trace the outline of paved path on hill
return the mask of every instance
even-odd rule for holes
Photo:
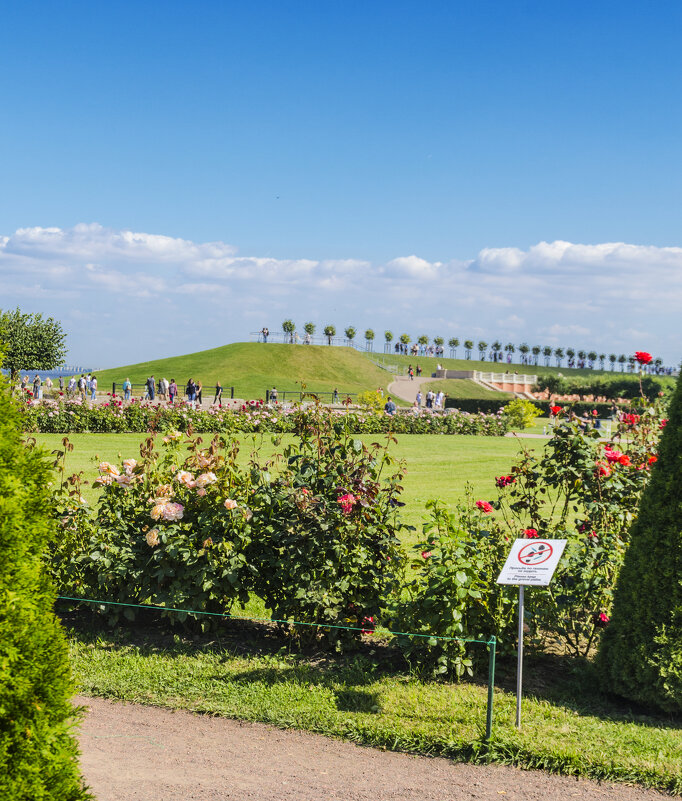
[[[408,376],[401,376],[395,378],[387,387],[388,394],[393,395],[411,404],[415,401],[417,392],[422,385],[430,383],[436,380],[429,376],[424,376],[410,380]],[[424,405],[425,401],[423,401],[422,406]]]
[[[209,716],[92,698],[79,698],[75,701],[89,707],[80,735],[83,773],[99,801],[416,801],[477,801],[504,797],[506,801],[543,801],[556,798],[583,801],[661,801],[668,796],[640,788],[598,783],[508,767],[456,764],[444,759],[413,756],[363,747],[314,734]]]

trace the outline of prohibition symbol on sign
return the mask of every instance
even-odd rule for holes
[[[533,566],[541,564],[545,562],[551,558],[553,552],[553,548],[551,544],[547,542],[535,542],[527,544],[519,551],[517,559],[524,565]]]

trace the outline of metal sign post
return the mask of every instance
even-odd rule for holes
[[[518,642],[516,704],[516,727],[521,728],[521,710],[523,667],[523,644],[525,609],[524,585],[547,586],[550,582],[566,544],[567,540],[531,539],[517,539],[513,544],[509,555],[497,580],[499,584],[518,585]]]
[[[521,728],[521,709],[522,687],[523,662],[524,608],[524,585],[519,585],[518,600],[518,638],[517,661],[517,675],[516,698],[516,719],[515,724],[517,728]]]

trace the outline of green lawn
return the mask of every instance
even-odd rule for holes
[[[501,662],[495,695],[493,739],[489,749],[485,741],[486,686],[473,683],[458,684],[422,681],[406,672],[397,653],[391,657],[385,646],[367,647],[359,654],[321,660],[288,654],[271,632],[248,631],[241,623],[225,623],[217,636],[186,638],[120,630],[117,634],[71,632],[71,657],[80,693],[261,722],[337,736],[374,746],[451,757],[459,760],[500,762],[594,778],[634,782],[682,794],[682,730],[679,723],[634,712],[604,698],[596,690],[589,664],[527,660],[526,696],[522,706],[523,728],[519,733],[514,727],[513,663]]]
[[[513,393],[491,390],[469,379],[435,379],[431,382],[422,386],[423,395],[430,389],[435,392],[442,391],[449,397],[453,398],[468,399],[489,399],[503,401],[514,397]]]
[[[175,378],[182,390],[190,377],[203,383],[206,396],[219,379],[225,388],[235,386],[235,398],[265,398],[265,391],[277,386],[281,400],[283,391],[298,391],[304,383],[309,391],[332,392],[336,387],[340,393],[355,393],[389,385],[392,375],[376,366],[361,353],[352,348],[254,343],[236,343],[201,352],[98,371],[97,376],[100,389],[109,391],[114,380],[120,386],[127,376],[135,384],[142,385],[148,376]]]
[[[406,523],[416,526],[422,518],[426,501],[439,497],[452,506],[465,497],[465,486],[471,484],[475,498],[491,499],[495,494],[494,477],[509,471],[510,464],[521,445],[541,449],[543,441],[525,440],[521,441],[511,438],[468,436],[401,435],[391,452],[397,459],[404,459],[407,465],[403,499],[406,503],[403,516]],[[137,456],[144,436],[139,434],[73,434],[68,437],[75,449],[67,455],[67,469],[69,473],[83,470],[87,479],[91,481],[97,476],[96,463],[103,460],[110,461]],[[243,436],[240,456],[244,464],[255,447],[274,452],[270,435],[262,437]],[[49,450],[60,448],[63,435],[49,434],[34,435],[40,445]],[[87,487],[84,494],[91,503],[96,498],[96,490]],[[360,438],[367,442],[382,441],[380,437],[367,435]]]

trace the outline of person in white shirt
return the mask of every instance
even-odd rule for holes
[[[90,380],[91,400],[94,401],[96,400],[97,390],[97,380],[95,375],[93,375]]]

